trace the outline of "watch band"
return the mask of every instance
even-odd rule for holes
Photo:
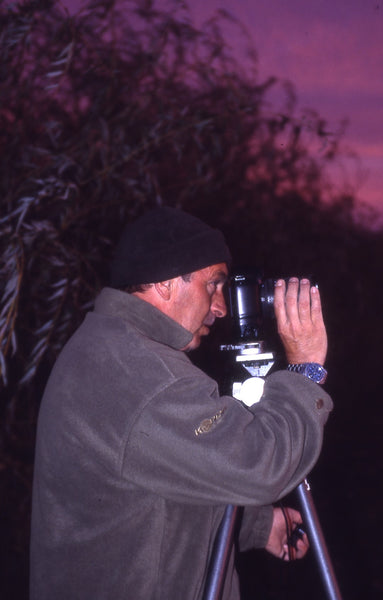
[[[287,366],[287,370],[301,374],[307,377],[313,381],[319,384],[323,385],[325,382],[328,374],[326,370],[323,366],[318,363],[301,363],[297,364],[290,364]]]

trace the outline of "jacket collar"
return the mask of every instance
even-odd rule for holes
[[[194,335],[175,321],[147,302],[137,297],[122,291],[106,287],[100,293],[95,302],[95,312],[105,314],[109,316],[120,318],[133,326],[137,329],[144,335],[154,340],[179,350],[187,346]]]

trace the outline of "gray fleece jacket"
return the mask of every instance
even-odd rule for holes
[[[66,345],[56,363],[47,385],[39,414],[34,480],[31,539],[31,600],[196,600],[201,598],[207,566],[215,535],[227,503],[245,506],[239,541],[242,549],[265,546],[270,531],[272,510],[270,505],[298,485],[315,464],[321,448],[323,428],[333,404],[324,390],[301,375],[278,371],[267,379],[261,401],[249,409],[230,396],[220,396],[215,382],[193,365],[186,354],[180,350],[192,339],[190,333],[146,302],[122,292],[105,288],[96,301],[95,307]],[[224,594],[224,600],[239,599],[239,587],[231,558]]]

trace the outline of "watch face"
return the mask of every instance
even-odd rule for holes
[[[317,383],[321,383],[325,380],[326,376],[326,372],[324,368],[320,365],[313,363],[308,363],[306,366],[304,374]]]

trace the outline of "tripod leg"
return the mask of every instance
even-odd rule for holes
[[[232,548],[238,507],[232,505],[228,505],[225,510],[218,532],[210,562],[203,598],[203,600],[220,600],[222,596],[229,556]]]
[[[301,506],[302,514],[307,530],[309,540],[316,557],[323,581],[329,600],[342,600],[341,594],[337,582],[318,517],[311,493],[310,486],[306,479],[297,487],[297,492]]]

